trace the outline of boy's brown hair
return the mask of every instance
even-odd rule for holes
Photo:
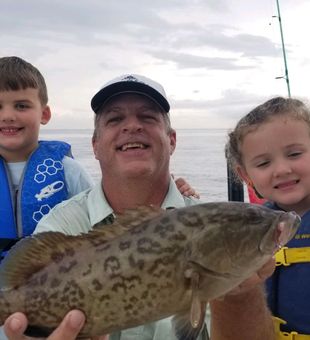
[[[48,97],[46,84],[44,78],[38,69],[31,64],[20,58],[15,56],[9,56],[0,58],[0,91],[15,91],[29,88],[38,89],[39,98],[42,105],[45,106],[48,101]]]

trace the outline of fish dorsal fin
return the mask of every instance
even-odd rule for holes
[[[79,246],[81,241],[78,237],[65,235],[58,232],[44,232],[39,234],[26,237],[15,244],[10,250],[2,262],[0,268],[0,288],[10,288],[17,287],[26,280],[34,273],[38,271],[52,261],[53,261],[53,256],[62,256],[71,249],[75,249]]]
[[[198,272],[190,268],[185,271],[185,277],[190,280],[190,288],[192,292],[192,297],[190,310],[185,312],[185,313],[174,316],[172,321],[175,334],[178,340],[193,340],[197,339],[202,329],[206,334],[205,338],[209,339],[205,321],[206,306],[206,302],[200,300],[199,293],[199,281],[200,277]]]
[[[89,246],[92,244],[103,244],[122,235],[129,230],[145,221],[149,220],[160,215],[164,210],[152,207],[139,207],[139,208],[126,211],[124,214],[118,215],[113,224],[107,225],[98,223],[95,228],[88,233],[76,236],[68,235],[58,232],[44,232],[27,237],[21,240],[12,247],[7,255],[2,262],[0,268],[0,288],[11,288],[19,286],[27,280],[30,276],[50,263],[71,253],[75,253],[75,249],[79,249],[83,246]]]
[[[118,225],[111,224],[91,231],[87,233],[75,236],[65,234],[58,232],[43,232],[25,238],[21,240],[12,247],[0,265],[0,288],[9,288],[16,287],[25,282],[31,275],[40,270],[52,262],[60,261],[65,256],[69,256],[83,247],[90,247],[97,244],[102,245],[110,240],[115,238],[121,235],[128,230]]]
[[[88,234],[86,234],[89,239],[95,239],[100,237],[100,240],[104,241],[108,241],[122,235],[130,229],[130,226],[123,225],[118,222],[118,221],[114,220],[112,224],[97,223],[94,227]]]
[[[116,215],[115,223],[125,228],[130,229],[142,223],[150,220],[159,216],[165,212],[165,210],[157,207],[151,206],[140,206],[134,209],[130,209],[126,210],[123,214],[120,214]]]
[[[98,236],[107,240],[110,240],[121,235],[131,229],[145,222],[161,215],[165,210],[151,206],[141,206],[135,209],[127,209],[124,213],[120,214],[116,214],[112,224],[105,224],[102,222],[97,223],[94,227],[94,229],[89,232],[91,238],[95,238]]]
[[[129,230],[145,221],[149,220],[160,215],[164,210],[152,207],[139,207],[139,208],[126,211],[124,214],[118,215],[113,224],[107,225],[98,223],[95,228],[88,233],[76,236],[68,235],[58,232],[44,232],[27,237],[21,240],[12,247],[9,252],[0,265],[0,288],[10,288],[17,287],[26,281],[31,275],[40,270],[53,261],[58,260],[71,253],[75,253],[75,249],[79,249],[84,246],[91,246],[91,244],[103,244],[122,235]]]

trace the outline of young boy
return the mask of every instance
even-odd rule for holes
[[[43,76],[33,65],[18,57],[13,56],[0,58],[0,186],[1,190],[0,221],[0,261],[14,243],[19,239],[32,233],[40,219],[46,214],[57,204],[92,186],[92,179],[80,165],[72,158],[70,145],[64,142],[56,141],[38,141],[40,126],[48,123],[51,117],[51,110],[47,104],[48,100],[47,88]]]

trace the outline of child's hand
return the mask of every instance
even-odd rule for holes
[[[177,187],[181,194],[187,197],[189,197],[191,196],[198,199],[200,198],[200,194],[193,188],[190,185],[186,180],[181,177],[175,180]],[[174,176],[172,173],[172,177],[174,178]]]

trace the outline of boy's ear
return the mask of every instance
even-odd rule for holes
[[[41,124],[44,125],[48,123],[51,117],[51,111],[49,106],[47,104],[43,109],[41,119]]]

